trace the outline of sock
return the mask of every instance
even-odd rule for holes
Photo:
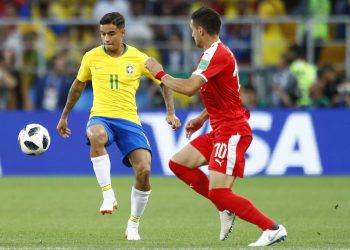
[[[171,160],[169,162],[169,166],[172,171],[177,177],[183,181],[199,194],[210,200],[208,196],[209,192],[209,180],[206,174],[199,169],[191,169],[181,165]],[[221,205],[217,204],[213,203],[219,211],[224,211],[225,209]]]
[[[93,164],[93,168],[98,182],[103,192],[103,198],[106,199],[115,199],[115,197],[111,184],[111,179],[110,170],[111,166],[109,156],[108,154],[97,157],[90,158]]]
[[[260,227],[263,231],[267,229],[273,230],[273,226],[275,222],[266,216],[253,205],[249,200],[242,196],[233,193],[231,189],[227,188],[216,188],[218,189],[213,189],[209,191],[209,197],[215,204],[219,204],[242,219],[247,221]]]
[[[143,191],[137,190],[133,185],[131,193],[131,214],[128,223],[129,226],[135,226],[135,222],[137,225],[143,213],[147,204],[151,191]]]

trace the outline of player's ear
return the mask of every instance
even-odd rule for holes
[[[199,26],[198,29],[199,34],[202,36],[204,35],[204,30],[202,26]]]
[[[125,37],[126,32],[125,28],[121,28],[119,29],[123,37],[124,35]]]

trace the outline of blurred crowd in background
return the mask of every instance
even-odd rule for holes
[[[220,39],[230,47],[237,59],[240,70],[241,95],[244,105],[250,109],[270,107],[282,108],[289,107],[315,108],[320,107],[350,107],[350,82],[346,59],[346,51],[349,51],[350,21],[328,22],[329,18],[344,17],[350,14],[350,0],[209,0],[205,1],[185,0],[55,0],[0,0],[0,110],[59,110],[63,108],[70,86],[78,71],[83,53],[101,44],[98,27],[99,20],[107,12],[118,11],[126,17],[126,43],[136,47],[163,63],[167,72],[174,76],[188,77],[197,64],[201,51],[195,48],[191,36],[189,25],[190,14],[199,7],[206,6],[212,7],[222,15],[223,22]],[[159,87],[148,80],[144,78],[137,93],[138,109],[149,109],[160,108],[164,106]],[[202,104],[198,95],[190,98],[176,93],[174,102],[178,108],[201,108]],[[88,84],[75,110],[90,110],[92,95],[91,84]],[[314,21],[310,27],[307,26],[310,19]]]

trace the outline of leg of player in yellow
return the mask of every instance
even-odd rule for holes
[[[104,215],[105,214],[112,214],[113,210],[117,208],[117,203],[114,192],[111,185],[111,177],[110,172],[111,166],[109,156],[106,150],[105,145],[108,140],[108,136],[106,131],[102,124],[96,124],[91,126],[87,130],[87,135],[90,142],[90,152],[91,160],[93,164],[93,168],[98,182],[102,190],[103,198],[103,202],[100,208],[100,212]]]
[[[135,182],[132,188],[131,193],[131,214],[127,224],[127,228],[125,234],[125,239],[130,240],[141,240],[138,230],[140,217],[141,217],[144,211],[147,204],[150,193],[150,175],[151,155],[149,151],[144,149],[138,149],[131,152],[128,157],[129,161],[133,168],[135,176]]]
[[[188,144],[172,157],[169,163],[170,168],[178,178],[185,182],[185,183],[195,191],[203,196],[208,199],[209,189],[209,180],[205,173],[201,171],[198,167],[208,164],[208,161],[206,157],[211,157],[209,156],[204,156],[205,154],[203,150],[203,154],[190,144]],[[221,228],[219,238],[221,240],[226,240],[230,232],[232,232],[235,218],[235,215],[226,210],[222,207],[214,204],[217,208],[219,213],[220,223]],[[208,142],[208,146],[210,145]]]

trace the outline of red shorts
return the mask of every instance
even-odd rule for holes
[[[209,170],[213,170],[232,176],[243,177],[244,173],[245,159],[245,154],[252,140],[252,133],[248,123],[242,125],[229,128],[223,133],[212,131],[210,133],[201,135],[190,142],[209,162]]]

